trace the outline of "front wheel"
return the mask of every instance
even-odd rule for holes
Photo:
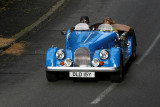
[[[46,76],[48,81],[57,81],[58,79],[58,72],[46,71]]]
[[[112,82],[119,83],[123,80],[124,76],[123,71],[123,55],[121,55],[120,58],[120,67],[119,71],[115,72],[110,74],[110,79]]]

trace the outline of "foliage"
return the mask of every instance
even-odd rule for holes
[[[0,7],[4,6],[6,2],[10,1],[8,0],[0,0]]]
[[[15,1],[21,1],[19,0],[0,0],[0,8],[3,8],[4,6],[10,4],[8,3],[13,3]]]
[[[0,13],[3,11],[5,11],[7,6],[10,4],[14,3],[16,1],[22,1],[20,0],[0,0]]]

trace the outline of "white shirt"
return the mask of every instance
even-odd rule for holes
[[[113,29],[113,27],[109,24],[101,24],[98,28],[98,30],[108,31],[112,31]]]
[[[85,23],[80,23],[76,25],[74,30],[89,30],[89,25]]]

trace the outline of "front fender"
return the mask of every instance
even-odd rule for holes
[[[51,66],[56,66],[57,58],[56,60],[56,55],[55,54],[58,49],[59,48],[49,48],[47,51],[46,56],[45,65],[46,67]]]
[[[56,58],[56,54],[57,50],[60,50],[58,48],[54,47],[55,48],[50,48],[47,50],[46,57],[45,67],[52,67],[61,66],[60,63],[63,62],[64,62],[64,60],[68,58],[72,60],[72,53],[70,49],[64,49],[66,50],[63,49],[65,54],[65,58],[61,60]]]
[[[100,59],[99,60],[104,62],[104,65],[100,67],[120,67],[120,56],[121,52],[119,47],[112,47],[114,48],[107,49],[109,53],[109,57],[105,60],[102,60],[99,55],[99,54],[101,50],[96,50],[95,55],[94,53],[94,58]]]
[[[121,51],[119,47],[113,47],[115,48],[111,48],[110,53],[110,62],[112,67],[120,67],[120,59]]]

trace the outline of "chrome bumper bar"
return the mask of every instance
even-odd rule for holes
[[[46,67],[46,71],[51,71],[60,72],[58,71],[62,72],[77,71],[78,71],[81,72],[79,71],[88,72],[86,71],[93,72],[115,72],[119,70],[119,67]]]

